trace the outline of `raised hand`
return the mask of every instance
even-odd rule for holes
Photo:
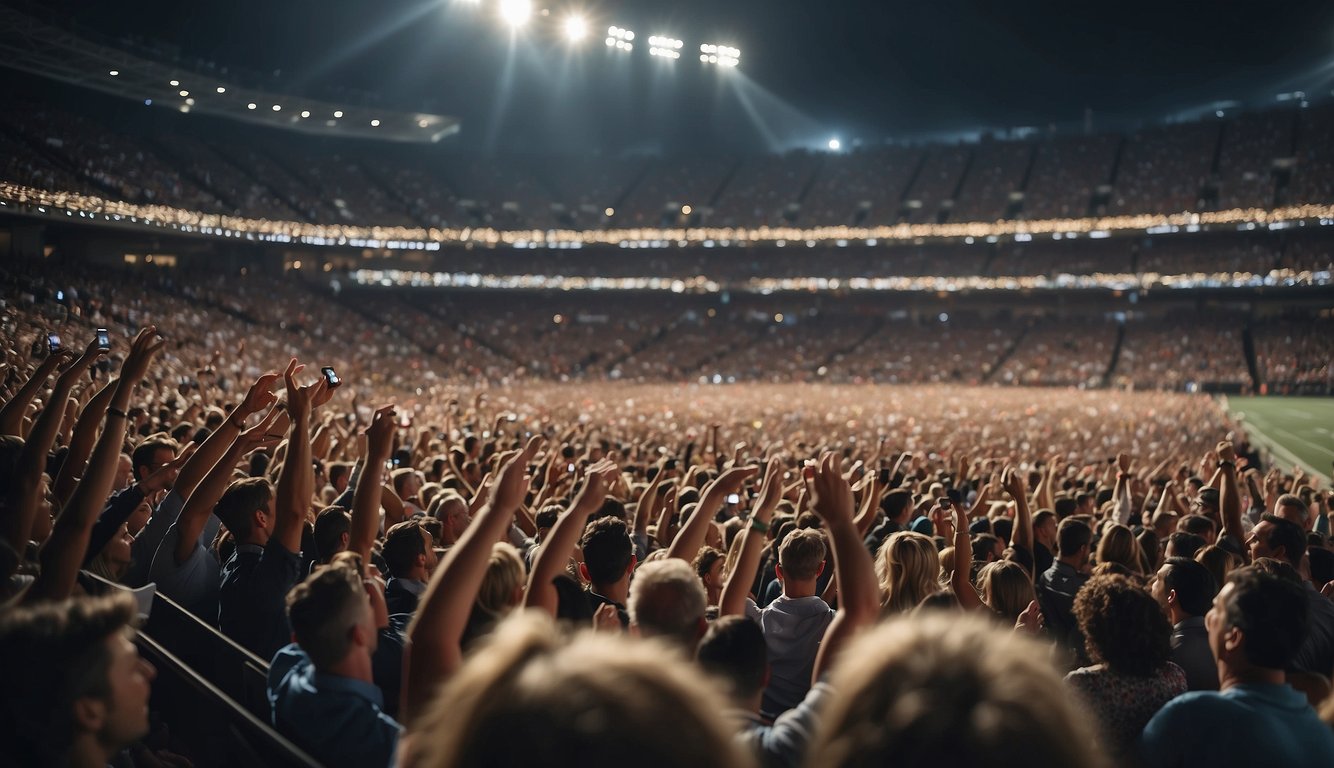
[[[1236,459],[1236,455],[1234,447],[1232,443],[1228,441],[1220,441],[1215,448],[1215,453],[1219,461],[1223,461],[1235,463]]]
[[[832,452],[824,452],[816,466],[807,466],[802,473],[806,479],[814,512],[829,525],[852,521],[854,505],[850,487],[841,470],[841,457]]]
[[[120,375],[122,382],[131,385],[136,385],[146,376],[149,366],[156,355],[165,345],[165,339],[158,335],[155,326],[150,325],[143,328],[132,342],[130,351],[122,366]]]
[[[260,376],[249,389],[245,398],[237,409],[242,419],[271,406],[277,401],[277,397],[272,390],[281,375],[275,372],[269,372]]]
[[[1000,482],[1003,489],[1010,494],[1011,497],[1017,501],[1026,497],[1027,490],[1023,477],[1011,466],[1006,466],[1000,477]]]
[[[530,483],[526,470],[541,447],[544,438],[536,435],[531,437],[523,450],[510,453],[502,461],[498,476],[490,490],[490,505],[495,509],[507,511],[511,513],[522,506]]]

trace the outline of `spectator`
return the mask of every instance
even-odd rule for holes
[[[1141,741],[1143,757],[1150,766],[1214,766],[1226,763],[1248,764],[1327,765],[1334,761],[1334,731],[1321,721],[1303,696],[1284,683],[1285,669],[1291,665],[1308,629],[1308,605],[1300,587],[1249,569],[1241,569],[1231,575],[1206,616],[1209,639],[1218,661],[1220,692],[1190,692],[1168,703],[1145,727]],[[1218,739],[1220,733],[1239,734],[1243,738]]]
[[[1209,645],[1208,634],[1204,624],[1204,617],[1217,591],[1213,577],[1204,565],[1184,557],[1169,558],[1151,581],[1151,592],[1166,613],[1172,625],[1171,658],[1185,673],[1188,690],[1218,690],[1218,676],[1216,663]]]

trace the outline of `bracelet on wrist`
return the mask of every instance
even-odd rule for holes
[[[112,407],[108,407],[107,411],[108,415],[128,419],[128,413],[122,410]]]
[[[769,523],[758,519],[759,518],[752,517],[750,521],[750,528],[760,533],[767,533],[771,527]]]

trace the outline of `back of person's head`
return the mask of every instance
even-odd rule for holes
[[[534,519],[536,528],[540,531],[549,529],[554,526],[559,517],[562,510],[561,506],[556,504],[549,504],[537,512]]]
[[[1249,664],[1266,669],[1285,669],[1305,640],[1309,625],[1309,608],[1302,586],[1260,571],[1253,567],[1244,567],[1232,572],[1220,596],[1224,628],[1241,630],[1244,643],[1243,653]]]
[[[624,577],[634,558],[634,548],[626,522],[613,517],[605,517],[589,523],[585,529],[580,543],[590,582],[594,584],[612,584]]]
[[[424,535],[424,528],[417,519],[403,521],[392,526],[386,531],[382,554],[391,576],[398,578],[405,578],[409,577],[419,557],[425,556],[427,552],[429,534]]]
[[[1092,529],[1080,519],[1061,520],[1057,533],[1057,553],[1062,558],[1074,556],[1081,548],[1090,544],[1092,540]]]
[[[912,610],[924,599],[940,588],[940,564],[939,553],[934,540],[922,534],[911,532],[896,532],[886,539],[876,559],[876,573],[883,595],[883,607],[890,612],[902,612]]]
[[[1141,572],[1143,567],[1143,560],[1138,543],[1132,531],[1124,525],[1115,524],[1108,527],[1098,544],[1097,553],[1097,562],[1102,563],[1117,563],[1136,573]]]
[[[1211,545],[1199,550],[1194,559],[1208,569],[1219,589],[1226,583],[1229,575],[1238,564],[1236,556],[1217,545]]]
[[[1011,542],[1013,530],[1013,519],[1002,517],[992,521],[992,529],[995,535],[1004,545],[1008,546]]]
[[[255,511],[266,508],[273,497],[273,488],[266,478],[246,478],[231,482],[215,506],[214,513],[228,529],[239,543],[243,543],[253,534],[253,515]]]
[[[1063,521],[1068,517],[1075,514],[1078,509],[1077,501],[1073,497],[1062,495],[1055,498],[1053,504],[1053,509],[1058,520]]]
[[[327,478],[330,485],[337,486],[339,482],[345,478],[350,478],[350,474],[352,469],[352,465],[346,462],[334,462],[328,465]]]
[[[902,521],[903,515],[911,508],[912,494],[907,489],[899,488],[887,492],[883,497],[880,504],[881,508],[890,520]]]
[[[345,552],[336,555],[330,563],[319,567],[308,577],[289,591],[286,597],[287,616],[296,640],[318,670],[326,670],[344,659],[356,643],[354,632],[370,632],[360,640],[373,650],[375,640],[371,606],[361,581],[360,558],[353,553]]]
[[[627,520],[627,512],[625,504],[621,501],[611,496],[607,496],[598,510],[592,514],[591,519],[595,520],[604,517],[613,517],[625,521]]]
[[[1162,554],[1159,544],[1159,539],[1152,528],[1143,528],[1136,536],[1145,565],[1145,572],[1156,572],[1160,566]]]
[[[1178,524],[1180,530],[1199,536],[1207,541],[1213,534],[1215,530],[1214,522],[1209,518],[1203,515],[1188,515],[1180,520]]]
[[[1167,545],[1171,557],[1181,557],[1192,558],[1207,545],[1205,539],[1196,534],[1178,530],[1169,535]]]
[[[476,599],[477,605],[493,615],[502,615],[509,612],[522,600],[523,590],[526,578],[526,569],[522,558],[516,548],[506,542],[497,542],[492,545],[492,549],[485,574]]]
[[[410,729],[411,751],[405,764],[435,768],[542,765],[551,768],[588,768],[592,766],[635,766],[639,768],[747,768],[753,759],[741,750],[721,714],[727,705],[712,683],[677,650],[652,639],[630,639],[618,634],[580,633],[567,640],[547,618],[528,611],[507,618],[444,685]]]
[[[973,562],[988,562],[995,560],[1000,540],[993,534],[983,532],[973,536],[971,542],[971,554]]]
[[[1270,524],[1266,544],[1269,550],[1276,553],[1279,548],[1283,548],[1282,558],[1294,566],[1299,565],[1306,552],[1306,536],[1304,530],[1298,525],[1286,519],[1270,514],[1264,514],[1261,521]]]
[[[778,565],[782,568],[784,579],[792,581],[810,581],[817,577],[825,560],[826,550],[824,535],[818,530],[810,528],[798,528],[790,533],[782,540],[778,555]]]
[[[66,765],[65,752],[90,724],[74,710],[81,700],[93,700],[104,709],[99,732],[94,734],[99,741],[119,749],[147,734],[147,712],[121,712],[116,709],[127,705],[117,693],[111,670],[116,658],[110,641],[130,628],[135,616],[134,601],[124,592],[101,598],[83,598],[22,608],[11,608],[0,614],[0,740],[6,764],[29,766]]]
[[[663,638],[680,644],[684,648],[693,648],[703,628],[707,606],[707,595],[702,583],[692,567],[680,559],[671,558],[644,564],[635,572],[627,603],[631,624],[637,627],[642,636]]]
[[[1218,590],[1214,577],[1204,565],[1188,557],[1172,557],[1167,560],[1159,574],[1163,582],[1164,592],[1176,591],[1176,603],[1183,612],[1191,616],[1201,617],[1207,613]]]
[[[1163,611],[1151,594],[1125,576],[1115,575],[1095,575],[1078,592],[1074,601],[1074,614],[1085,640],[1085,648],[1092,660],[1104,663],[1117,675],[1149,676],[1160,670],[1169,659],[1171,651],[1170,641],[1172,629]]]
[[[314,525],[313,533],[317,555],[320,562],[329,562],[336,553],[343,550],[344,546],[343,537],[350,533],[350,515],[346,509],[334,506],[323,509],[317,516]]]
[[[744,616],[723,616],[712,623],[697,646],[696,657],[701,667],[707,672],[722,681],[735,700],[747,701],[762,691],[766,685],[767,669],[767,647],[763,632],[758,623]]]
[[[1003,560],[987,564],[979,571],[978,580],[985,604],[998,615],[1012,624],[1036,597],[1032,578],[1024,567],[1017,562]]]
[[[1041,509],[1033,515],[1032,524],[1035,531],[1043,528],[1049,525],[1056,525],[1056,515],[1054,511],[1046,509]]]
[[[980,617],[939,610],[893,620],[865,633],[843,652],[831,680],[834,692],[811,748],[809,764],[829,768],[877,768],[884,766],[988,765],[1003,768],[1101,766],[1104,758],[1093,748],[1093,737],[1086,718],[1074,706],[1042,646]]]

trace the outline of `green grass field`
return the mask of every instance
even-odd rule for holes
[[[1304,397],[1234,397],[1227,400],[1228,409],[1236,418],[1242,418],[1253,441],[1269,448],[1280,463],[1288,465],[1298,462],[1327,479],[1331,477],[1331,463],[1334,459],[1334,398]]]

